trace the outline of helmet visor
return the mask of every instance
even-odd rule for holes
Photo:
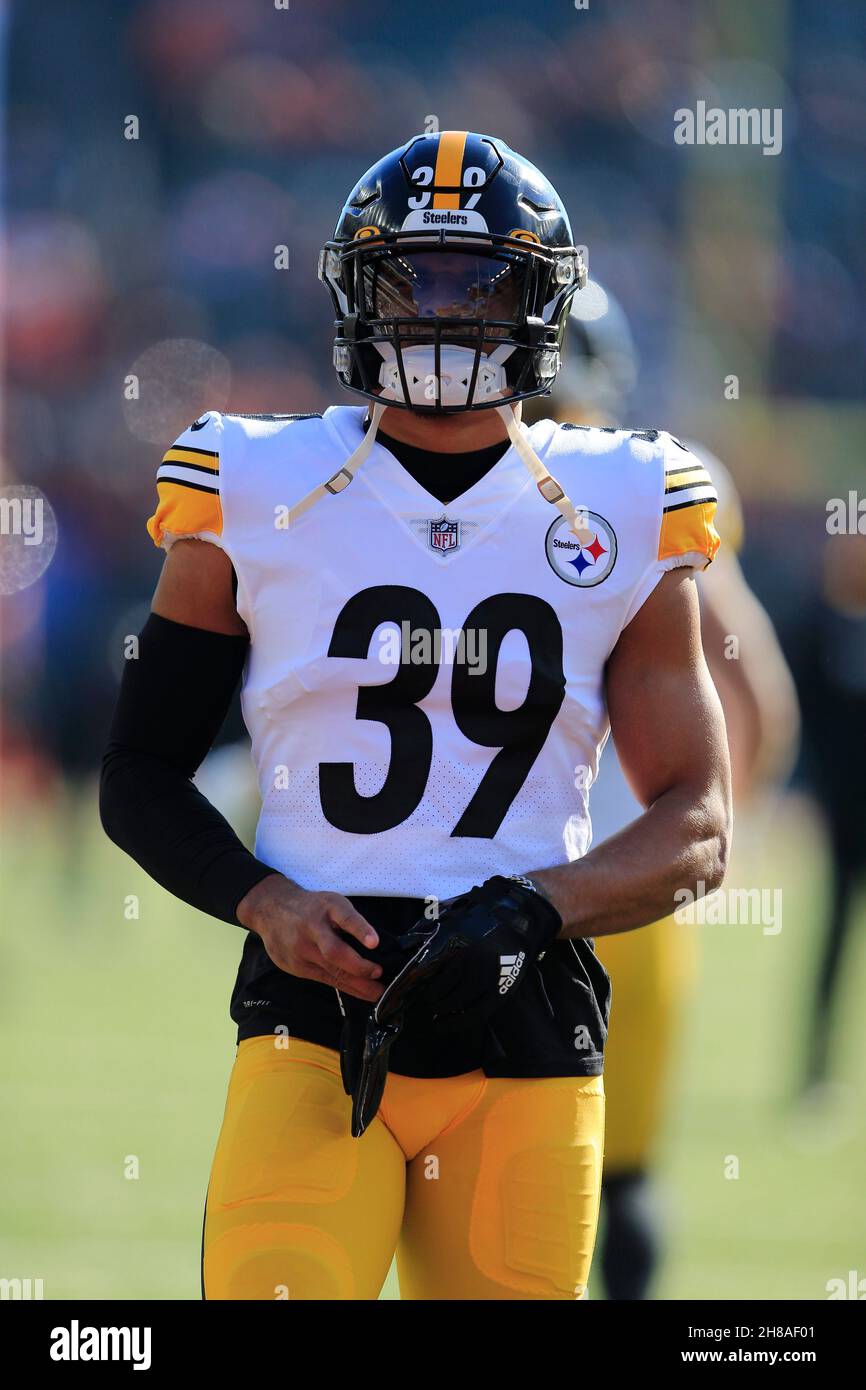
[[[392,251],[366,257],[361,271],[364,313],[369,320],[453,319],[500,324],[505,328],[519,321],[526,287],[526,264],[523,260],[451,251],[422,251],[415,252]]]

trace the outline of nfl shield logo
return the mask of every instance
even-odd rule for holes
[[[448,520],[444,515],[441,519],[429,521],[428,542],[434,550],[441,552],[458,549],[460,544],[460,522]]]

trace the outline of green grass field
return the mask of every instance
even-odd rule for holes
[[[0,1277],[43,1278],[45,1298],[197,1299],[202,1204],[233,1053],[233,1029],[226,1011],[242,935],[175,902],[103,839],[89,800],[56,814],[8,826],[3,853],[2,1089]],[[784,807],[761,842],[747,834],[735,860],[731,882],[784,887],[783,931],[765,936],[757,926],[701,927],[701,975],[686,1024],[660,1175],[670,1219],[670,1247],[658,1292],[664,1298],[825,1298],[827,1279],[866,1274],[866,1011],[866,932],[859,931],[845,965],[844,994],[834,1057],[837,1094],[825,1109],[793,1107],[791,1101],[806,1025],[804,1001],[825,889],[820,835],[801,802]],[[731,1155],[739,1161],[739,1178],[724,1176]],[[129,895],[138,895],[138,916],[130,916]],[[392,1276],[384,1297],[398,1296]],[[137,1161],[138,1177],[124,1174]]]

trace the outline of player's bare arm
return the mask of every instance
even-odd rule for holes
[[[231,561],[226,553],[218,547],[195,539],[176,541],[166,555],[152,603],[152,611],[168,620],[209,631],[227,635],[248,636],[246,626],[237,611],[233,593]]]
[[[648,808],[638,820],[575,863],[532,873],[562,914],[565,936],[598,936],[638,928],[671,912],[678,889],[714,891],[724,876],[731,828],[730,772],[723,713],[702,652],[698,599],[692,571],[679,569],[666,574],[619,639],[607,665],[607,698],[612,731],[624,768],[637,798]]]

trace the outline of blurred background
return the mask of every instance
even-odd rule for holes
[[[590,272],[618,301],[631,326],[635,365],[615,404],[629,426],[669,428],[725,461],[746,517],[742,570],[773,620],[797,686],[803,725],[792,775],[742,810],[729,882],[783,892],[783,929],[741,923],[678,928],[700,938],[700,965],[688,995],[656,1167],[669,1234],[656,1292],[661,1298],[827,1298],[829,1280],[866,1277],[866,937],[862,871],[866,836],[866,540],[857,536],[857,501],[866,498],[866,240],[866,33],[859,7],[819,0],[632,0],[467,6],[457,0],[416,7],[295,0],[285,9],[261,0],[93,0],[82,7],[47,0],[0,9],[4,296],[3,487],[38,486],[57,519],[57,552],[38,582],[2,566],[3,931],[0,1012],[4,1132],[0,1140],[0,1276],[44,1280],[45,1297],[197,1298],[201,1209],[235,1041],[227,1010],[241,935],[175,902],[105,840],[96,819],[95,776],[121,669],[123,636],[139,630],[161,563],[145,531],[159,457],[201,410],[306,411],[346,402],[331,372],[332,309],[315,273],[316,255],[355,180],[378,156],[431,125],[495,133],[546,171],[570,210],[575,239],[589,248]],[[673,112],[696,104],[783,110],[783,147],[676,145]],[[217,758],[204,775],[231,807],[236,763]],[[844,499],[847,535],[827,532],[831,499]]]

